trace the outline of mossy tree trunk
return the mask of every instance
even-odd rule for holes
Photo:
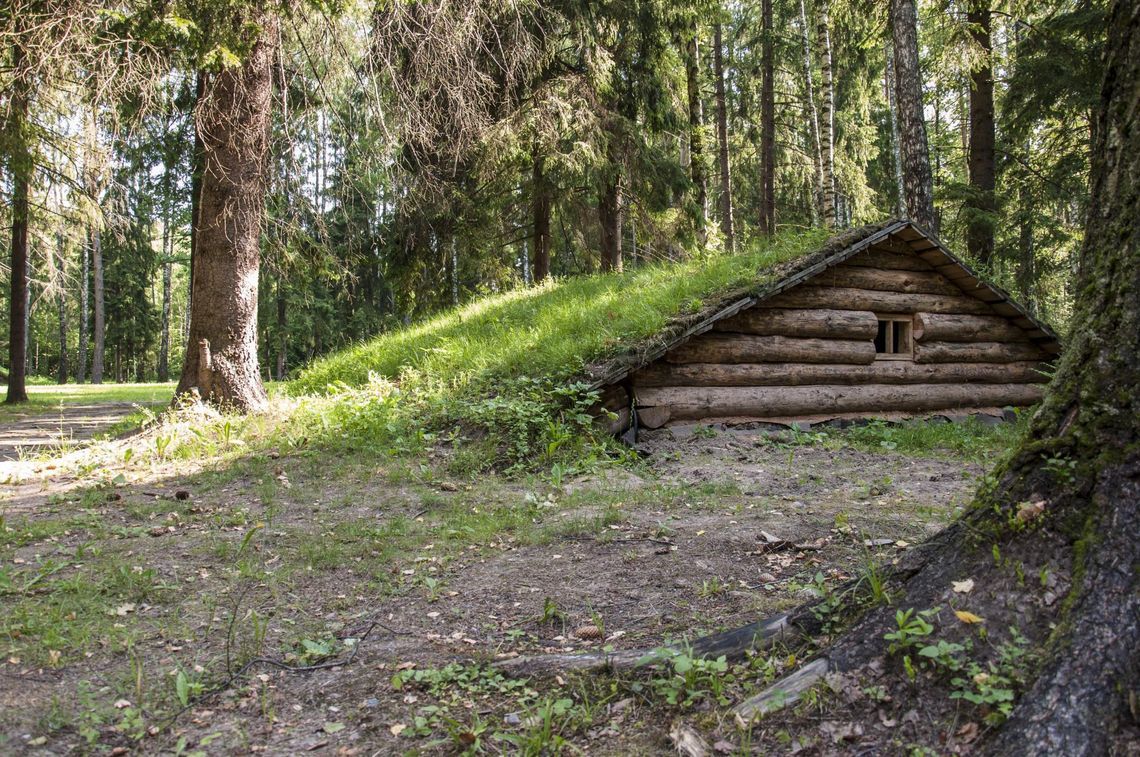
[[[1017,626],[1034,642],[1041,659],[1005,724],[989,738],[984,748],[994,754],[1100,754],[1125,751],[1138,735],[1136,709],[1140,696],[1140,274],[1140,76],[1140,1],[1118,0],[1110,24],[1107,66],[1093,152],[1091,199],[1071,336],[1052,382],[1023,443],[963,517],[909,555],[894,569],[899,591],[894,606],[872,610],[826,653],[832,670],[854,671],[884,655],[883,633],[894,629],[897,607],[927,608],[955,603],[985,618],[992,635]],[[978,587],[967,597],[950,593],[951,581],[973,578]]]

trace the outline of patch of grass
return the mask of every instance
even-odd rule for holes
[[[36,415],[49,414],[62,406],[119,403],[133,403],[146,406],[162,406],[170,402],[176,385],[173,381],[167,383],[116,383],[95,385],[85,384],[29,384],[27,388],[29,402],[17,405],[0,405],[0,419],[7,420],[15,419],[25,415]],[[7,387],[3,386],[0,390],[6,392]]]
[[[916,420],[899,423],[873,421],[865,425],[840,430],[832,428],[805,438],[806,443],[843,444],[869,452],[893,452],[915,456],[932,457],[949,454],[955,457],[976,462],[990,462],[1014,448],[1024,433],[1028,423],[1028,414],[1019,413],[1016,421],[987,424],[973,417],[963,422],[945,422],[929,420]]]
[[[655,335],[670,319],[686,311],[697,311],[708,296],[755,282],[759,272],[817,249],[825,239],[818,233],[786,235],[741,254],[698,258],[679,263],[664,263],[635,268],[620,274],[605,274],[550,281],[544,285],[483,298],[410,327],[394,331],[320,360],[307,367],[289,389],[295,393],[327,391],[330,386],[364,386],[373,374],[396,380],[411,370],[429,376],[448,376],[457,390],[481,379],[529,376],[573,377],[589,363]]]

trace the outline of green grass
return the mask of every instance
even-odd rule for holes
[[[373,374],[390,379],[407,378],[409,369],[434,377],[444,377],[456,388],[495,379],[525,376],[568,379],[581,374],[586,365],[646,342],[674,317],[699,310],[708,298],[738,287],[759,284],[762,274],[777,264],[803,256],[819,248],[826,239],[820,232],[786,235],[741,254],[712,256],[636,268],[621,274],[605,274],[557,280],[538,287],[489,296],[407,328],[389,332],[357,346],[315,361],[290,385],[293,393],[321,393],[340,386],[364,386]]]
[[[176,383],[116,383],[95,385],[83,384],[28,384],[29,402],[16,405],[0,404],[0,419],[9,419],[25,415],[36,415],[49,413],[63,406],[74,405],[125,403],[153,406],[165,405],[171,400]],[[2,391],[6,394],[7,387],[3,386]]]

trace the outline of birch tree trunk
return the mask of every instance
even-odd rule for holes
[[[967,16],[971,37],[983,54],[982,62],[971,74],[971,85],[969,103],[970,119],[968,164],[971,192],[966,211],[966,252],[983,268],[988,267],[994,252],[995,178],[995,148],[994,93],[991,29],[991,11],[987,0],[971,0]]]
[[[67,290],[65,278],[65,265],[66,261],[65,248],[65,237],[61,230],[57,235],[55,274],[58,300],[59,360],[57,368],[57,384],[66,384],[69,371],[68,358],[68,335]]]
[[[830,35],[829,0],[818,0],[817,9],[817,41],[821,64],[821,98],[822,104],[820,125],[821,151],[821,168],[823,211],[824,224],[829,228],[835,227],[837,222],[834,152],[834,89]]]
[[[897,88],[896,94],[900,135],[900,151],[902,157],[904,192],[908,217],[918,226],[931,233],[937,233],[933,199],[933,183],[923,111],[922,80],[919,64],[916,9],[914,0],[891,0],[890,14]]]
[[[776,227],[774,182],[775,166],[775,122],[774,99],[774,33],[772,17],[772,0],[762,0],[761,5],[763,38],[762,42],[761,143],[761,213],[760,228],[769,237],[774,236]]]
[[[163,383],[169,380],[170,323],[171,313],[173,240],[172,223],[172,187],[170,166],[166,165],[164,173],[163,183],[164,195],[163,232],[162,245],[163,251],[162,280],[161,325],[157,372],[158,380]]]
[[[810,35],[810,28],[804,0],[800,0],[799,6],[805,89],[809,118],[809,125],[814,152],[813,157],[814,183],[813,201],[810,209],[812,225],[818,224],[819,212],[823,199],[823,161],[820,131],[820,121],[814,91]]]
[[[720,179],[720,223],[725,249],[731,253],[735,251],[735,236],[733,212],[731,170],[728,137],[728,123],[723,52],[722,24],[717,23],[714,28],[714,58],[715,90],[718,148]]]

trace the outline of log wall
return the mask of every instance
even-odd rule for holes
[[[715,324],[710,332],[695,337],[630,376],[640,424],[651,429],[669,422],[719,418],[781,418],[889,414],[1033,404],[1041,398],[1047,360],[1057,351],[1055,343],[1041,341],[1040,331],[1032,340],[1024,327],[1033,325],[1004,302],[992,302],[992,291],[978,292],[972,278],[954,278],[955,270],[938,270],[920,255],[892,243],[869,249],[797,286]],[[875,351],[879,319],[888,316],[893,319],[910,317],[913,354],[886,356]]]

